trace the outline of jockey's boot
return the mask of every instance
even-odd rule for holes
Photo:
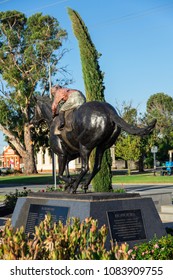
[[[61,130],[62,130],[65,124],[65,112],[64,111],[60,111],[59,114],[59,119],[60,123],[58,129]]]

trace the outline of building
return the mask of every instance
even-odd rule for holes
[[[57,171],[58,169],[58,159],[57,155],[53,154],[53,155],[50,154],[48,149],[43,150],[41,147],[40,150],[37,154],[36,161],[37,171],[40,172],[48,172],[52,171],[52,156],[54,156],[55,162],[55,167]],[[76,171],[77,166],[78,168],[78,164],[80,165],[79,159],[75,160],[74,160],[69,163],[69,170],[73,172]]]
[[[42,148],[41,148],[39,152],[38,151],[36,161],[37,171],[40,172],[47,172],[52,170],[52,157],[47,148],[44,152]],[[80,158],[78,158],[70,162],[69,165],[69,170],[72,172],[77,172],[80,170],[81,166],[81,162]],[[115,147],[113,146],[112,145],[111,150],[112,164],[112,168],[115,169],[116,167],[115,155],[114,150]],[[58,158],[55,154],[55,167],[58,171]]]
[[[15,150],[14,150],[9,146],[5,147],[4,146],[3,152],[0,156],[0,168],[6,167],[11,168],[15,170],[21,170],[23,166],[23,162],[21,157],[19,156]],[[42,148],[39,151],[36,156],[36,161],[37,171],[40,172],[51,172],[52,170],[52,155],[49,154],[49,150],[47,148],[44,152]],[[72,173],[73,172],[78,168],[80,167],[80,160],[78,159],[71,161],[69,165],[69,169]],[[57,155],[54,155],[55,161],[55,167],[57,171],[58,169],[58,159]]]
[[[23,163],[22,158],[18,155],[16,151],[14,150],[9,146],[5,147],[3,152],[1,156],[0,154],[0,168],[3,167],[7,167],[11,168],[15,170],[21,170],[23,167]],[[40,172],[51,172],[52,170],[53,165],[52,160],[52,156],[54,156],[55,162],[55,167],[57,171],[58,169],[58,159],[57,155],[52,155],[50,154],[48,149],[43,150],[41,147],[40,149],[36,156],[36,163],[37,171]],[[80,158],[77,158],[69,163],[69,168],[70,172],[77,172],[80,170],[81,166],[81,162]],[[116,168],[115,158],[114,151],[114,147],[113,145],[111,149],[112,163],[112,169]]]
[[[20,170],[22,162],[22,158],[18,155],[16,151],[14,150],[9,146],[6,147],[5,146],[2,154],[0,157],[1,167],[6,167],[11,168],[15,170]]]

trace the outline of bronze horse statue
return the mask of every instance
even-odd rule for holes
[[[122,119],[111,105],[105,102],[92,101],[85,103],[73,111],[69,111],[65,119],[65,126],[60,135],[55,135],[54,132],[58,124],[58,116],[53,119],[52,117],[51,104],[52,103],[50,98],[45,96],[39,96],[36,98],[35,115],[34,119],[46,121],[50,129],[50,146],[54,152],[58,155],[59,169],[59,177],[66,182],[66,188],[68,192],[75,193],[83,178],[89,170],[89,158],[93,149],[96,148],[95,159],[95,163],[92,171],[83,184],[84,191],[86,192],[91,181],[100,169],[103,155],[106,149],[110,148],[116,141],[122,129],[128,133],[133,135],[144,136],[149,134],[154,128],[157,120],[153,120],[148,126],[141,128],[129,124]],[[69,175],[63,176],[65,169],[69,162],[80,156],[82,165],[80,173],[74,181]]]

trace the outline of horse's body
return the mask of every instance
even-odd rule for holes
[[[36,108],[37,106],[41,115],[50,124],[50,145],[54,152],[58,154],[59,162],[59,175],[64,181],[69,182],[70,191],[76,192],[78,186],[89,169],[89,157],[93,149],[96,148],[95,161],[93,170],[83,185],[84,189],[86,190],[91,181],[100,169],[103,154],[106,149],[111,147],[116,141],[122,129],[131,134],[136,135],[141,135],[141,136],[149,134],[155,126],[156,121],[153,121],[149,126],[142,128],[135,127],[128,124],[120,117],[118,115],[115,109],[109,103],[94,101],[85,103],[73,112],[70,112],[66,117],[65,126],[60,135],[54,135],[54,131],[58,123],[58,116],[52,121],[51,114],[51,101],[43,98],[37,98]],[[79,175],[73,183],[66,177],[63,176],[66,164],[71,160],[81,156],[82,167]]]

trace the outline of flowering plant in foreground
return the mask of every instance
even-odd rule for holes
[[[107,229],[105,225],[98,229],[98,221],[91,218],[87,218],[82,222],[77,218],[68,219],[64,226],[60,220],[58,223],[53,223],[50,215],[48,214],[38,227],[35,227],[35,233],[31,236],[30,234],[26,235],[23,227],[15,230],[12,226],[10,220],[8,220],[3,231],[0,234],[0,259],[9,260],[79,260],[91,260],[128,259],[128,245],[126,244],[119,245],[117,244],[113,245],[109,251],[106,250],[105,245],[107,234]]]
[[[151,240],[148,242],[141,243],[140,245],[137,245],[132,248],[134,249],[130,251],[130,259],[135,260],[172,260],[173,258],[173,236],[169,235],[165,236],[163,236],[163,237],[159,239],[156,237],[155,237]]]
[[[61,221],[54,223],[51,218],[51,217],[48,213],[38,227],[35,227],[35,233],[31,235],[30,234],[26,235],[23,227],[16,229],[13,228],[10,220],[8,220],[3,230],[0,231],[0,259],[9,260],[69,260],[147,260],[173,260],[173,236],[169,235],[158,239],[155,236],[151,241],[136,245],[130,250],[127,243],[118,244],[111,242],[110,250],[107,250],[105,246],[108,230],[104,224],[99,230],[98,225],[98,221],[93,219],[90,217],[81,222],[78,218],[69,218],[64,226]]]

